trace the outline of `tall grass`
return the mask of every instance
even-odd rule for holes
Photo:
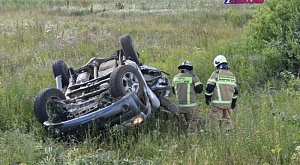
[[[100,2],[91,0],[65,1],[60,0],[46,1],[18,1],[1,1],[0,17],[1,21],[0,28],[0,97],[0,164],[7,164],[19,161],[30,164],[162,164],[299,164],[299,152],[294,149],[300,144],[298,105],[298,93],[283,88],[270,91],[275,84],[271,83],[261,88],[255,88],[263,75],[263,71],[253,67],[253,63],[260,62],[251,49],[244,49],[251,46],[242,44],[242,34],[254,10],[262,6],[256,5],[226,6],[221,1],[178,1],[174,2],[164,1],[124,1],[125,8],[120,10],[115,5],[116,1],[111,0]],[[229,134],[221,134],[211,135],[206,132],[199,134],[186,136],[178,134],[176,119],[168,123],[161,122],[154,120],[149,120],[142,126],[128,135],[117,135],[112,131],[107,139],[88,135],[84,141],[59,141],[47,138],[41,125],[37,123],[33,114],[33,100],[38,91],[47,87],[54,87],[55,83],[51,68],[52,61],[59,59],[65,60],[70,67],[80,67],[92,57],[106,57],[112,55],[120,46],[117,38],[124,34],[130,34],[135,42],[136,49],[141,55],[142,63],[159,68],[169,73],[171,78],[178,72],[177,67],[183,60],[189,60],[193,63],[196,73],[204,84],[214,69],[212,62],[216,54],[223,54],[227,57],[232,70],[236,74],[241,91],[234,117],[236,131]],[[204,97],[201,93],[199,97],[202,118],[207,118],[210,108],[204,104]]]

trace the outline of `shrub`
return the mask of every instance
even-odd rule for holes
[[[248,41],[252,43],[250,44],[255,46],[256,52],[262,56],[265,60],[265,67],[270,75],[278,75],[281,71],[286,70],[296,72],[300,66],[300,55],[300,10],[299,12],[300,0],[291,0],[283,1],[277,0],[273,0],[265,3],[263,7],[257,11],[257,13],[252,21],[250,21],[248,30],[246,34]]]

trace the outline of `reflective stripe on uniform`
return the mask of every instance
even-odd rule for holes
[[[219,85],[223,83],[218,83],[217,81],[216,85],[218,98],[218,101],[222,101],[220,89],[220,86]],[[212,100],[212,102],[215,101],[217,100]]]
[[[235,86],[236,84],[235,82],[223,82],[218,84],[227,84],[227,85],[234,85]],[[217,82],[218,83],[218,82]]]
[[[173,83],[175,87],[175,92],[178,97],[178,93],[177,84],[186,84],[187,86],[187,92],[186,90],[187,104],[185,105],[190,105],[190,93],[192,81],[192,77],[176,77],[173,79]]]
[[[187,104],[190,104],[190,83],[191,85],[192,79],[193,78],[189,77],[191,80],[191,82],[188,83],[187,86],[187,94],[186,92],[187,100]],[[185,78],[187,78],[186,76]]]
[[[214,79],[208,79],[208,82],[212,82],[215,83],[217,81]]]
[[[197,82],[196,81],[195,86],[203,84],[200,82],[201,81]]]
[[[198,106],[198,103],[194,103],[190,104],[179,104],[178,107],[189,107]]]
[[[226,104],[230,104],[231,102],[232,101],[228,101],[216,100],[212,100],[212,103],[217,103]]]
[[[214,93],[207,93],[207,92],[204,94],[210,96]]]
[[[236,80],[234,76],[219,75],[217,78],[217,81],[224,82],[234,82],[235,84]]]
[[[230,101],[223,101],[221,96],[220,85],[231,85],[236,86],[236,80],[234,76],[230,76],[220,75],[217,77],[216,86],[217,90],[218,100],[212,100],[212,103],[230,104],[231,103],[231,99]]]

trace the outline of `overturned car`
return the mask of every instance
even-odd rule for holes
[[[150,115],[163,109],[171,113],[175,114],[177,110],[177,106],[168,100],[171,88],[168,78],[166,73],[153,67],[142,65],[139,60],[139,54],[135,51],[131,36],[127,35],[120,36],[121,49],[116,51],[115,55],[105,58],[92,58],[83,66],[77,69],[70,67],[62,60],[57,60],[53,62],[52,67],[54,76],[56,80],[56,87],[43,89],[37,95],[34,101],[34,113],[37,120],[45,127],[49,134],[58,137],[72,135],[84,132],[91,130],[104,131],[116,126],[125,130],[144,123]]]

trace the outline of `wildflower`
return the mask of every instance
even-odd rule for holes
[[[282,150],[279,145],[276,145],[274,149],[271,149],[271,151],[273,154],[278,153]]]

